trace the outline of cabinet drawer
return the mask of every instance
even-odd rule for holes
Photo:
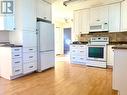
[[[86,46],[84,45],[79,45],[78,49],[79,47],[79,50],[84,49],[86,49]]]
[[[78,55],[82,56],[86,56],[86,52],[85,49],[80,50],[78,51]]]
[[[12,53],[12,58],[21,58],[22,57],[22,53],[20,52],[16,52],[18,53]]]
[[[23,66],[22,65],[22,58],[16,58],[18,59],[13,59],[12,61],[13,67]]]
[[[23,65],[23,73],[26,74],[37,70],[37,63],[38,62],[34,61]]]
[[[37,59],[37,52],[33,53],[23,53],[23,62],[27,62],[36,61]]]
[[[71,50],[72,49],[74,49],[78,48],[78,45],[70,45]]]
[[[23,48],[23,51],[24,53],[29,52],[37,52],[37,48],[35,47],[32,47],[28,48]]]
[[[22,71],[22,66],[17,66],[19,67],[14,67],[13,70],[13,76],[16,75],[22,74],[23,70]]]
[[[75,56],[71,56],[71,61],[74,62],[78,61],[77,57]]]
[[[12,48],[12,52],[15,53],[22,52],[22,48],[20,47],[16,47],[18,48]]]
[[[83,63],[86,61],[86,58],[84,57],[79,57],[78,56],[77,61]]]
[[[70,50],[70,52],[71,55],[75,55],[79,52],[78,51],[77,49],[74,49]]]

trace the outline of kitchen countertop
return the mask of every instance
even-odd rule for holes
[[[127,44],[124,44],[120,45],[116,45],[111,48],[113,49],[127,49]]]
[[[0,47],[12,47],[10,48],[17,47],[22,47],[22,45],[18,45],[10,44],[4,44],[6,45],[1,45]]]

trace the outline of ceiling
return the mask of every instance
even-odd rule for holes
[[[63,0],[45,0],[47,1],[51,3],[52,3],[52,8],[53,16],[53,20],[58,21],[64,21],[66,19],[73,19],[73,11],[76,10],[85,8],[89,8],[95,6],[108,4],[122,1],[124,0],[74,0],[74,1],[67,4],[67,6],[64,6],[63,4]]]

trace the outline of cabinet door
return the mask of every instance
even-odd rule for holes
[[[74,11],[74,34],[76,35],[81,33],[81,16],[80,18],[81,14],[80,16],[81,12],[82,11]]]
[[[81,33],[84,34],[88,34],[89,32],[89,21],[90,17],[89,19],[90,16],[89,9],[84,9],[86,10],[81,10],[81,16],[80,14],[81,20]]]
[[[36,0],[16,0],[16,15],[15,13],[16,17],[16,29],[19,30],[28,30],[35,31],[36,29]]]
[[[94,25],[101,24],[108,23],[108,6],[100,6],[102,7],[98,7],[92,8],[90,10],[90,25]]]
[[[15,22],[14,15],[0,15],[0,30],[6,30],[11,31],[15,30]]]
[[[23,47],[36,47],[37,45],[37,39],[36,32],[32,32],[26,31],[28,32],[23,32]]]
[[[37,7],[37,17],[40,18],[51,21],[52,19],[52,17],[51,12],[52,14],[51,9],[51,4],[50,4],[47,2],[40,0],[38,0]]]
[[[121,5],[121,31],[127,31],[127,0],[126,0],[122,2]]]
[[[120,3],[116,3],[116,4],[109,5],[109,32],[119,32],[120,30]]]

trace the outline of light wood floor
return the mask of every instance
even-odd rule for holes
[[[112,70],[110,69],[104,69],[88,67],[76,65],[72,65],[67,62],[57,62],[56,65],[57,66],[53,69],[51,69],[41,73],[34,73],[27,76],[22,77],[12,81],[5,80],[7,79],[0,78],[0,95],[116,95],[114,91],[112,91],[111,86],[112,74]]]

